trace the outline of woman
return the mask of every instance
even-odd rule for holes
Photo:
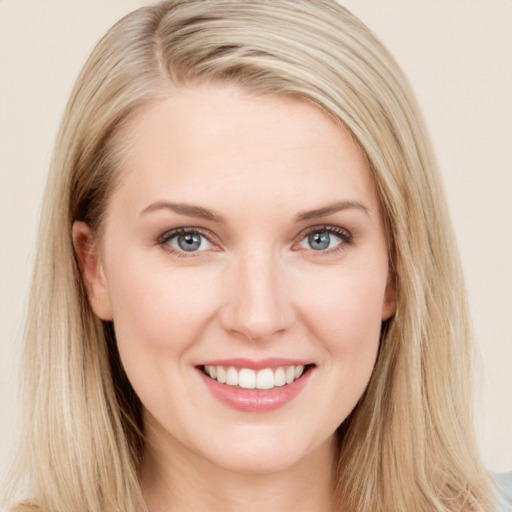
[[[27,336],[27,400],[29,411],[20,473],[32,475],[34,504],[42,510],[235,510],[265,507],[270,510],[447,511],[492,510],[492,482],[477,456],[471,420],[471,336],[459,265],[432,152],[411,92],[392,58],[359,21],[332,1],[217,1],[166,2],[134,12],[113,27],[95,49],[77,82],[63,120],[47,189]]]

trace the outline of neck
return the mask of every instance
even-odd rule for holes
[[[285,510],[294,510],[294,512],[331,512],[333,508],[332,500],[334,492],[333,461],[336,450],[334,438],[327,441],[311,453],[307,458],[279,471],[260,473],[248,471],[235,471],[221,467],[196,455],[179,443],[163,446],[148,439],[142,467],[142,488],[149,512],[238,512],[242,510],[246,512],[281,512]]]

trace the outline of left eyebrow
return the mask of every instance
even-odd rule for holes
[[[340,211],[352,209],[356,209],[361,211],[368,215],[369,215],[369,209],[363,204],[359,202],[355,201],[349,201],[347,200],[330,204],[325,207],[300,213],[295,217],[294,222],[298,223],[298,222],[310,220],[330,215]]]

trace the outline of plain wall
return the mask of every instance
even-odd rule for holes
[[[477,402],[477,426],[485,462],[494,471],[512,470],[512,258],[512,0],[347,0],[343,2],[377,33],[399,61],[413,85],[425,115],[439,160],[465,269],[477,338],[481,350],[484,370],[482,391]],[[16,436],[20,402],[16,395],[16,376],[29,278],[33,259],[39,207],[54,138],[67,97],[79,70],[96,41],[113,22],[132,9],[148,3],[140,0],[0,0],[0,416],[0,478],[3,473]]]

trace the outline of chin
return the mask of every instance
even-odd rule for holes
[[[278,450],[270,452],[268,449],[264,452],[260,450],[247,450],[245,449],[233,454],[233,456],[224,455],[221,459],[217,458],[213,461],[216,466],[221,467],[225,470],[234,473],[242,475],[268,475],[280,473],[289,470],[298,464],[301,459],[296,453],[284,453]]]
[[[210,454],[208,458],[211,463],[227,471],[247,475],[268,475],[287,471],[304,463],[311,468],[311,461],[318,456],[323,456],[327,452],[332,453],[334,444],[334,434],[317,446],[304,439],[294,436],[276,436],[273,440],[271,432],[266,435],[261,435],[249,442],[234,441],[218,443],[219,452]]]

